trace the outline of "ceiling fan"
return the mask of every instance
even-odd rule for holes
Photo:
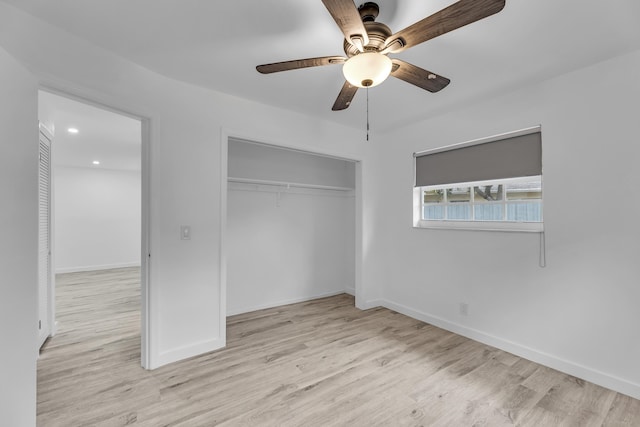
[[[260,65],[256,67],[257,71],[264,74],[310,67],[338,64],[343,64],[343,72],[346,80],[332,108],[334,111],[348,108],[358,88],[366,88],[375,86],[381,83],[390,75],[431,92],[437,92],[449,84],[451,80],[396,58],[389,58],[387,54],[395,54],[451,31],[499,12],[505,7],[505,0],[461,0],[393,34],[387,25],[375,21],[379,11],[378,4],[371,2],[366,2],[357,8],[352,0],[321,0],[345,36],[343,45],[346,56],[329,56],[303,59]]]

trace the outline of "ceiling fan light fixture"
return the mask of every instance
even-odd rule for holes
[[[392,67],[392,60],[385,55],[375,52],[365,52],[353,56],[346,61],[343,67],[343,73],[345,78],[351,85],[362,88],[367,87],[373,87],[378,85],[384,81],[390,74]]]

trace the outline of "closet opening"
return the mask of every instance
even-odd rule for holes
[[[345,293],[358,296],[362,252],[361,231],[360,161],[261,143],[230,136],[223,140],[223,156],[226,147],[226,168],[223,172],[222,286],[226,310],[220,310],[228,316]]]

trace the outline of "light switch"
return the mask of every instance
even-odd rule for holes
[[[191,238],[191,230],[190,226],[186,225],[182,225],[181,224],[180,229],[181,240],[190,240]]]

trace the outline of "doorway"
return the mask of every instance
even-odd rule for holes
[[[148,196],[147,185],[149,173],[145,156],[148,151],[147,124],[144,119],[69,96],[41,89],[38,94],[38,113],[42,128],[47,129],[52,136],[51,141],[50,194],[51,200],[49,236],[51,243],[50,267],[51,271],[46,298],[50,301],[50,331],[54,342],[56,333],[71,334],[71,325],[83,322],[82,312],[91,313],[103,309],[90,304],[101,304],[107,292],[122,290],[124,297],[114,296],[115,301],[124,301],[129,308],[136,306],[134,329],[138,335],[140,362],[144,368],[148,365],[148,332],[146,291],[148,287],[147,261],[148,247]],[[117,320],[120,307],[104,311],[104,326]],[[56,305],[59,309],[62,303],[64,314],[56,315]],[[67,316],[75,309],[78,316]]]

